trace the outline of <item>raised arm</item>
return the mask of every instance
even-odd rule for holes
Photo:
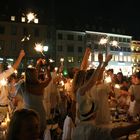
[[[80,68],[82,70],[86,70],[88,66],[88,62],[89,56],[91,52],[91,49],[89,47],[87,48],[86,49],[81,65]]]
[[[14,68],[15,71],[19,66],[23,57],[25,56],[25,54],[24,50],[21,50],[19,55],[16,61],[15,62],[12,67]]]
[[[103,62],[103,66],[102,66],[98,77],[98,81],[102,80],[103,78],[103,73],[105,69],[105,68],[108,64],[108,63],[112,58],[112,54],[109,54],[106,58],[104,64]]]
[[[19,55],[17,59],[13,65],[12,67],[7,70],[6,70],[1,73],[0,74],[0,80],[4,79],[2,78],[7,78],[8,77],[15,72],[13,71],[16,70],[18,68],[21,61],[25,54],[24,50],[21,50]]]
[[[99,64],[96,70],[95,69],[95,73],[94,71],[93,73],[88,81],[79,89],[81,91],[79,93],[82,95],[84,95],[86,91],[90,89],[96,82],[98,79],[98,78],[101,68],[103,60],[103,58],[102,54],[99,54],[98,56]]]
[[[112,59],[112,55],[111,54],[107,56],[107,57],[104,63],[103,62],[103,66],[102,67],[103,58],[102,54],[99,54],[98,56],[99,64],[97,68],[94,73],[93,73],[91,77],[80,89],[81,90],[80,93],[82,95],[84,95],[88,88],[88,90],[97,82],[95,81],[101,80],[102,76],[103,76],[103,72],[105,68],[108,64],[108,62]]]

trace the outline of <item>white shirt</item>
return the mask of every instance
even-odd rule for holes
[[[8,103],[8,89],[7,85],[3,86],[0,84],[0,105],[7,105]],[[6,78],[9,77],[13,72],[14,74],[14,68],[12,67],[10,68],[9,69],[4,71],[5,72],[0,73],[0,81],[4,79],[8,79]]]

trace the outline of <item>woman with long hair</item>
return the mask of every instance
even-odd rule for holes
[[[39,125],[40,121],[38,113],[33,110],[23,109],[15,111],[10,121],[10,123],[8,129],[6,140],[39,140],[40,129]]]

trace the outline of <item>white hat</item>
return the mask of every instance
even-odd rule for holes
[[[81,97],[80,100],[79,107],[80,119],[81,121],[86,120],[94,115],[97,109],[97,104],[95,103],[96,102],[88,98],[85,98]]]

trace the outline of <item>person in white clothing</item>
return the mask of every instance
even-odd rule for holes
[[[123,136],[126,136],[130,134],[130,133],[135,131],[139,129],[140,127],[140,122],[136,123],[125,126],[109,127],[109,125],[96,125],[95,122],[96,114],[98,110],[98,106],[97,102],[92,100],[91,98],[88,98],[87,94],[84,94],[82,97],[79,93],[77,96],[77,100],[79,101],[79,108],[80,118],[81,122],[77,125],[73,133],[72,140],[113,140],[119,138]]]
[[[72,112],[71,107],[72,103],[69,103],[67,106],[67,115],[64,121],[63,129],[62,140],[72,140],[73,133],[75,128],[75,126],[74,122],[72,118]]]
[[[24,50],[21,50],[19,55],[16,61],[15,62],[12,67],[6,70],[1,73],[0,74],[0,82],[2,80],[6,80],[10,75],[14,73],[14,72],[18,67],[21,61],[25,54]],[[7,99],[8,101],[7,96],[9,95],[5,95],[1,94],[0,97],[0,105],[4,105],[7,104]],[[2,86],[0,83],[0,88]]]
[[[23,57],[25,56],[25,54],[24,50],[21,50],[17,59],[13,65],[12,66],[12,67],[0,73],[0,82],[1,80],[0,85],[0,109],[2,113],[4,111],[5,113],[8,108],[8,89],[6,83],[7,78],[12,74],[14,73],[14,72],[19,66]]]

